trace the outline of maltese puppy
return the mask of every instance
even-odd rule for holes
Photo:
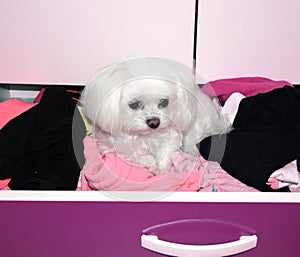
[[[81,100],[84,112],[93,125],[99,151],[103,154],[110,152],[118,155],[123,159],[135,165],[139,165],[147,168],[155,175],[168,172],[172,164],[172,160],[177,152],[182,151],[196,156],[200,155],[195,145],[208,135],[223,133],[229,130],[229,123],[218,114],[210,98],[202,93],[194,81],[192,70],[182,64],[166,59],[150,58],[134,58],[120,61],[103,68],[90,79],[84,89]]]

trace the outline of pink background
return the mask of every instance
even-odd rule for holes
[[[54,0],[50,1],[32,0],[1,0],[0,9],[0,83],[50,83],[83,84],[101,67],[108,64],[117,58],[123,58],[135,56],[153,56],[170,58],[191,66],[192,60],[194,17],[194,0],[153,0],[149,1],[133,0],[120,0],[116,1],[106,0]]]
[[[199,34],[198,41],[198,71],[206,80],[210,80],[219,78],[241,76],[264,76],[276,79],[285,79],[293,83],[300,83],[300,30],[299,26],[300,22],[300,0],[200,0]]]
[[[95,73],[98,69],[116,59],[134,56],[154,56],[170,58],[192,66],[194,14],[194,0],[153,0],[149,1],[133,0],[120,1],[100,0],[55,0],[51,1],[29,0],[2,0],[0,10],[0,83],[9,83],[85,84],[89,77]],[[264,76],[276,79],[284,79],[294,83],[300,83],[300,70],[297,62],[300,58],[300,35],[299,22],[300,0],[200,0],[197,70],[206,81],[225,77],[248,76]]]

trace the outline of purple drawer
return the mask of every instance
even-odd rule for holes
[[[195,199],[205,199],[205,194],[198,193],[192,194],[175,194],[162,200],[133,202],[108,199],[99,194],[83,194],[71,193],[73,199],[67,200],[58,192],[55,200],[43,200],[43,192],[28,192],[22,200],[10,197],[0,202],[1,217],[0,222],[1,231],[0,240],[0,255],[7,257],[55,257],[60,256],[89,257],[160,257],[164,255],[141,246],[141,238],[144,234],[149,235],[155,235],[153,226],[171,223],[175,221],[198,220],[199,224],[195,226],[188,224],[188,230],[183,235],[173,234],[172,230],[160,230],[158,236],[166,242],[175,239],[175,243],[196,244],[227,243],[227,240],[238,240],[239,237],[257,235],[257,246],[235,256],[251,257],[256,256],[263,257],[267,256],[278,257],[299,257],[299,237],[300,225],[299,221],[300,205],[297,197],[296,202],[214,202],[212,197],[221,198],[234,201],[236,195],[212,193],[206,196],[209,202],[196,201]],[[275,199],[283,199],[284,194],[271,194],[269,200]],[[23,200],[31,195],[35,195],[35,200]],[[246,199],[249,195],[238,193],[241,198]],[[262,199],[260,194],[252,193],[257,199]],[[221,230],[214,226],[215,222],[222,226]],[[181,228],[182,224],[178,223],[174,229]],[[214,221],[209,224],[204,224],[203,221]],[[226,226],[234,224],[235,228]]]

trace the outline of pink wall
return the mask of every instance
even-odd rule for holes
[[[84,84],[95,71],[117,58],[123,58],[135,56],[156,56],[174,59],[192,66],[193,30],[193,22],[194,0],[154,0],[148,1],[132,0],[120,1],[102,0],[54,0],[50,1],[30,0],[2,0],[0,10],[0,83],[51,83]]]
[[[198,41],[198,71],[206,80],[210,80],[219,78],[237,76],[252,76],[258,75],[270,77],[276,79],[285,79],[295,83],[300,83],[300,31],[299,27],[300,21],[299,17],[300,5],[300,0],[207,0],[200,0],[199,36]]]
[[[95,71],[115,59],[133,56],[156,56],[174,59],[191,66],[192,62],[194,14],[194,0],[153,0],[149,1],[133,0],[54,0],[50,1],[30,0],[2,0],[0,11],[0,83],[45,83],[84,84]],[[277,79],[285,79],[295,83],[300,83],[300,71],[298,61],[300,57],[300,37],[299,20],[300,0],[200,0],[199,6],[198,71],[206,80],[237,76],[265,76]]]

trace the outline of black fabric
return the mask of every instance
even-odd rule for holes
[[[80,171],[84,162],[83,149],[83,139],[85,135],[85,127],[75,103],[67,92],[62,88],[47,88],[44,93],[40,103],[8,122],[0,131],[0,179],[11,178],[9,185],[10,189],[29,190],[74,190],[76,189]]]
[[[233,124],[234,130],[227,134],[221,135],[215,135],[202,140],[198,145],[199,150],[201,155],[206,159],[219,162],[221,167],[231,175],[244,183],[261,191],[290,191],[287,187],[282,189],[274,190],[266,185],[267,180],[273,172],[291,162],[300,158],[300,90],[290,87],[284,87],[267,93],[261,94],[243,99],[240,104],[239,109]]]

